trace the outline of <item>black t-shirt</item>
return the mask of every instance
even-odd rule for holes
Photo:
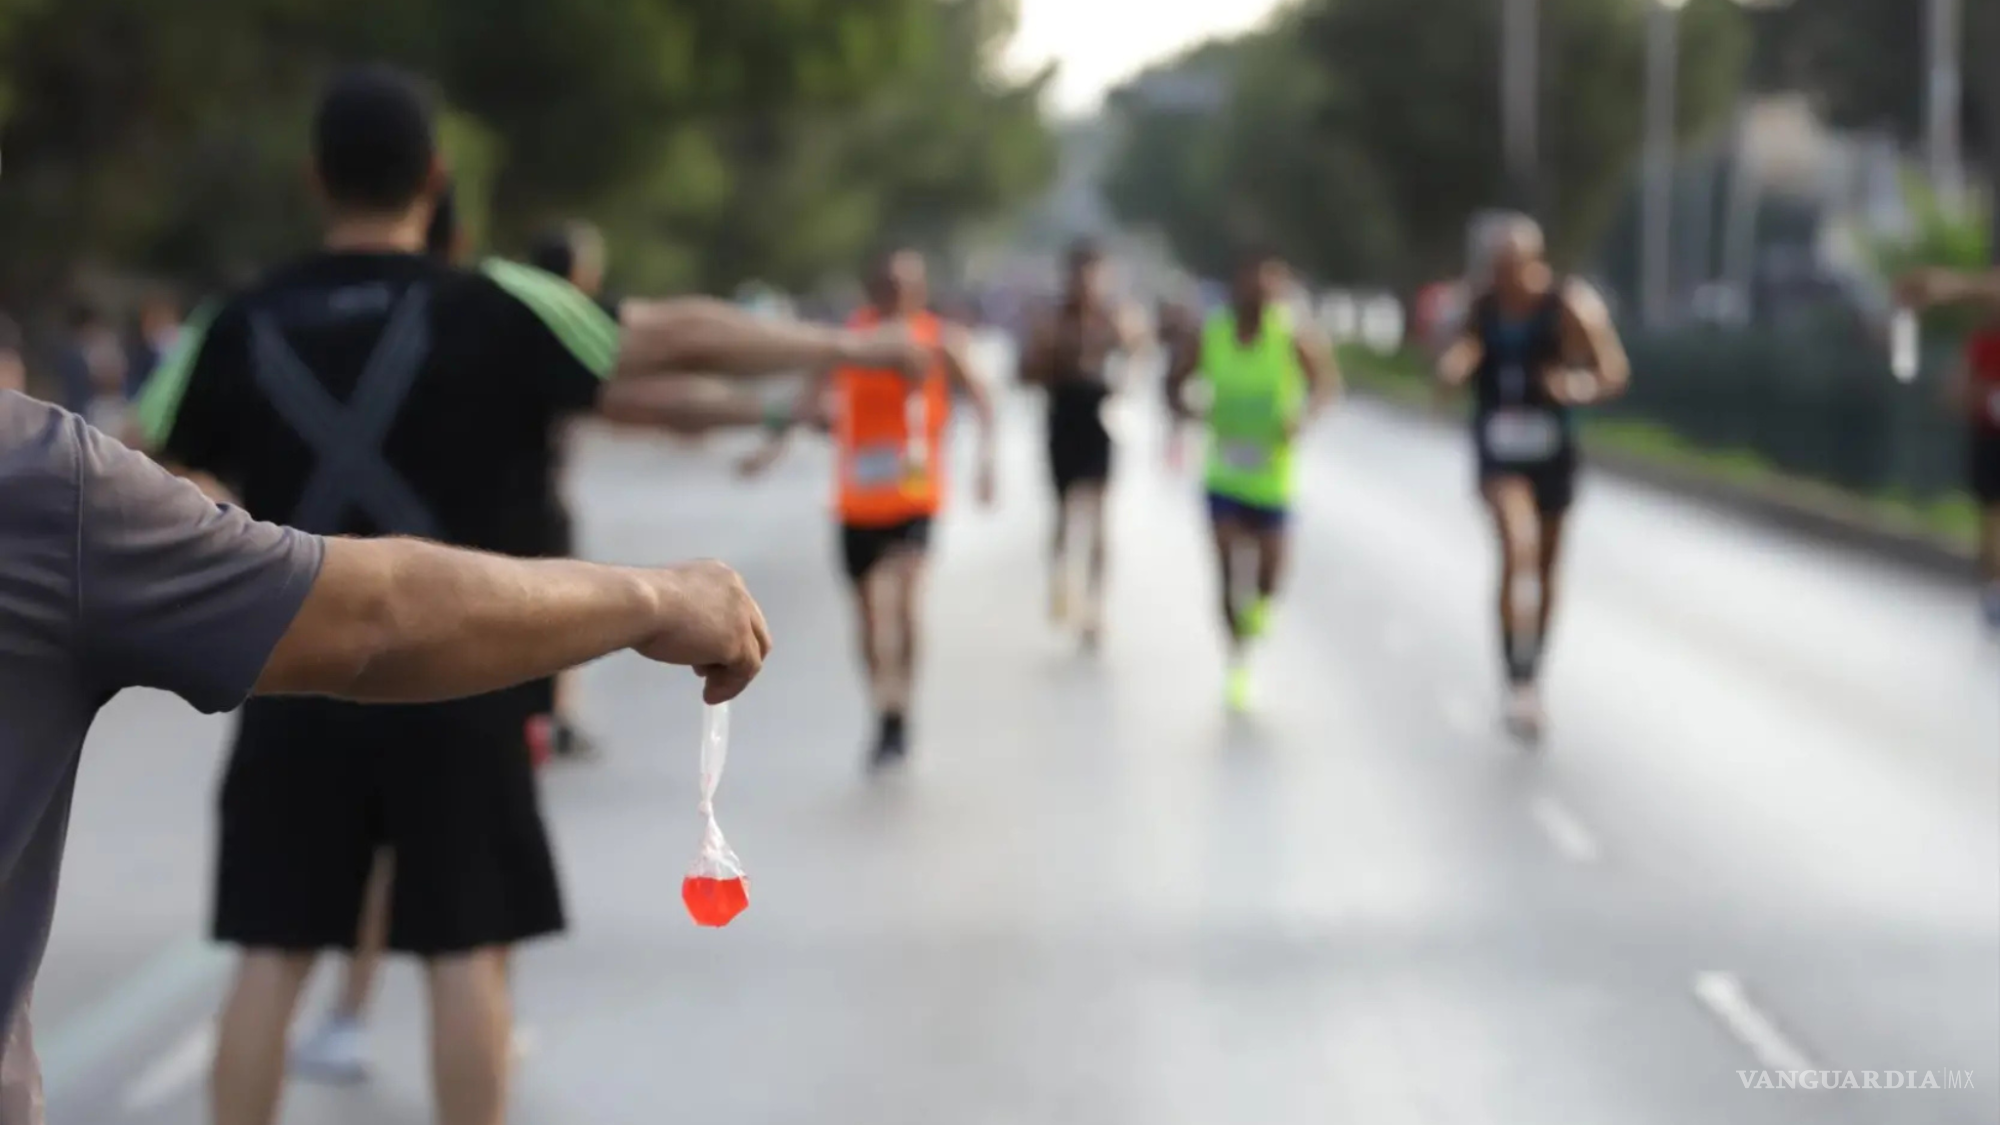
[[[148,384],[138,412],[146,437],[165,460],[212,474],[234,489],[252,515],[326,534],[423,534],[453,544],[518,555],[545,553],[557,420],[591,408],[616,358],[617,326],[594,302],[558,278],[530,267],[496,261],[465,271],[420,254],[327,253],[297,262],[217,307],[198,312],[177,351]]]

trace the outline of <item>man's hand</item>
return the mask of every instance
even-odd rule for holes
[[[839,365],[897,370],[914,379],[927,375],[938,361],[937,349],[917,339],[907,326],[898,322],[849,332],[841,341]]]
[[[784,451],[784,444],[780,441],[775,440],[766,443],[740,460],[737,465],[738,476],[748,479],[758,477],[769,471],[781,457]]]
[[[758,674],[771,648],[771,638],[761,610],[736,572],[720,562],[701,561],[652,572],[660,598],[660,618],[668,625],[632,649],[642,656],[663,663],[690,667],[705,680],[704,701],[715,705],[735,698]]]
[[[1543,385],[1548,394],[1559,404],[1576,407],[1592,405],[1604,399],[1603,388],[1597,377],[1590,371],[1568,365],[1555,365],[1543,372]]]

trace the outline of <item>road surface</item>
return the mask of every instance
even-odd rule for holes
[[[575,932],[524,957],[519,1008],[537,1043],[518,1073],[515,1120],[526,1123],[1323,1125],[1327,1122],[1936,1125],[2000,1120],[2000,651],[1979,636],[1967,592],[1787,539],[1596,476],[1585,483],[1549,676],[1552,731],[1545,754],[1528,760],[1497,732],[1497,654],[1487,618],[1493,554],[1455,434],[1358,403],[1313,435],[1304,462],[1296,575],[1258,664],[1261,699],[1253,719],[1224,717],[1209,562],[1193,483],[1163,469],[1158,425],[1131,409],[1114,512],[1114,581],[1105,651],[1089,659],[1044,620],[1047,509],[1032,403],[1009,404],[1001,507],[955,510],[940,531],[913,772],[875,786],[859,770],[866,726],[824,494],[826,459],[809,441],[762,483],[731,480],[725,439],[698,448],[595,437],[573,465],[585,543],[595,557],[635,562],[714,554],[737,564],[764,601],[779,644],[766,676],[740,704],[720,816],[754,878],[752,910],[726,932],[697,932],[680,912],[677,883],[694,847],[698,704],[692,679],[616,658],[590,671],[585,706],[609,758],[546,775]],[[65,890],[37,1005],[56,1123],[192,1125],[224,960],[201,944],[220,724],[143,694],[118,700],[92,739],[79,792]],[[293,1086],[286,1123],[429,1121],[416,975],[398,967],[380,1000],[377,1080],[354,1090]],[[1891,1071],[1965,1090],[1758,1090],[1756,1071]]]

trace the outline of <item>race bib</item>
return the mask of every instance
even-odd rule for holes
[[[1563,437],[1561,426],[1556,417],[1546,411],[1524,410],[1501,410],[1490,416],[1485,423],[1485,441],[1488,451],[1496,460],[1521,463],[1549,460],[1559,451]]]
[[[1269,446],[1260,443],[1244,441],[1224,441],[1220,448],[1221,461],[1230,469],[1242,472],[1259,472],[1268,469],[1272,465],[1273,451]]]
[[[911,466],[906,462],[904,445],[899,443],[892,445],[877,445],[862,447],[854,452],[851,462],[851,476],[856,486],[874,488],[897,486],[906,482]]]

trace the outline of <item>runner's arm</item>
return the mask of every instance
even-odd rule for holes
[[[1046,386],[1051,378],[1054,344],[1053,319],[1046,316],[1037,316],[1027,336],[1018,367],[1018,378],[1021,383],[1031,386]]]
[[[1163,384],[1171,416],[1178,422],[1192,421],[1196,417],[1186,402],[1187,385],[1196,374],[1200,353],[1192,333],[1184,328],[1173,333],[1166,342],[1168,350],[1168,370]]]
[[[1343,379],[1334,351],[1329,342],[1315,330],[1301,330],[1293,341],[1297,358],[1309,381],[1310,391],[1305,417],[1308,421],[1316,417],[1339,399],[1343,389]]]
[[[972,407],[979,430],[978,446],[979,490],[990,498],[997,461],[996,419],[991,395],[981,380],[972,375],[967,337],[962,329],[946,326],[940,339],[939,355],[946,377],[954,387],[965,394]]]
[[[688,376],[634,376],[609,382],[599,397],[599,415],[617,425],[639,426],[690,434],[722,429],[790,425],[794,418],[792,403],[779,403],[775,408],[756,393],[713,378]],[[811,406],[802,402],[800,410]]]
[[[677,373],[750,376],[843,365],[899,367],[911,365],[916,350],[906,336],[893,330],[857,330],[822,326],[800,321],[762,319],[723,301],[704,297],[625,302],[621,310],[621,338],[613,379],[634,375]]]
[[[1630,363],[1604,301],[1594,288],[1579,280],[1572,280],[1564,290],[1562,304],[1563,357],[1573,372],[1580,372],[1590,379],[1589,391],[1567,396],[1580,404],[1609,401],[1623,395],[1630,383]]]
[[[1919,309],[1934,306],[1956,304],[1976,304],[2000,308],[2000,271],[1965,272],[1940,268],[1925,268],[1912,271],[1899,278],[1895,286],[1897,300],[1904,305]]]
[[[321,569],[296,616],[273,650],[256,683],[255,694],[323,695],[370,703],[427,702],[475,695],[542,678],[615,652],[633,648],[673,663],[694,663],[710,680],[709,701],[735,694],[755,676],[769,648],[768,634],[740,582],[717,563],[649,571],[565,560],[518,560],[403,539],[328,539]]]
[[[1442,389],[1457,390],[1465,386],[1484,359],[1483,343],[1477,334],[1468,327],[1440,355],[1435,366],[1436,381]]]

